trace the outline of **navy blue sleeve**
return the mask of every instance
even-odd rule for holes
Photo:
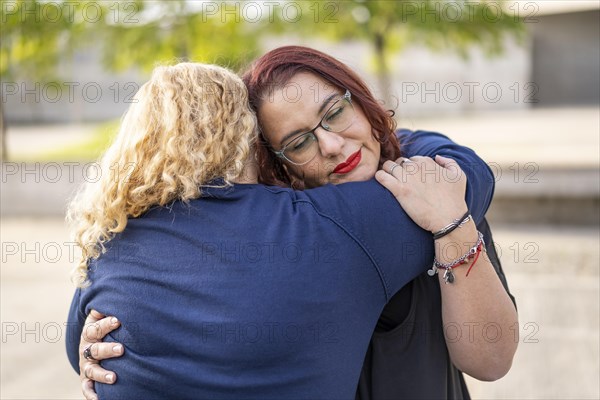
[[[343,228],[363,249],[369,255],[383,282],[387,299],[409,281],[430,267],[434,254],[434,249],[432,235],[415,224],[399,205],[393,196],[373,179],[366,182],[356,182],[313,189],[305,191],[323,216],[330,218]],[[423,131],[414,132],[403,130],[398,132],[403,154],[409,157],[416,155],[433,157],[437,154],[455,159],[467,177],[466,203],[476,223],[481,223],[492,200],[494,189],[494,177],[488,165],[470,149],[455,143],[442,134]]]
[[[467,177],[466,203],[476,223],[481,223],[491,203],[494,191],[495,181],[493,173],[489,167],[474,151],[467,147],[456,144],[446,136],[436,132],[399,130],[397,136],[400,142],[402,154],[406,157],[410,157],[418,155],[432,157],[439,155],[454,159],[459,165]]]
[[[433,261],[434,251],[433,241],[431,233],[420,228],[405,212],[390,192],[373,179],[364,182],[345,183],[336,186],[330,185],[304,191],[322,217],[327,218],[343,229],[346,233],[368,256],[381,279],[387,301],[407,283],[428,269]]]
[[[68,317],[67,328],[65,337],[67,354],[70,363],[74,370],[79,374],[79,348],[80,338],[85,321],[86,316],[79,310],[81,289],[77,289],[74,295],[70,308]]]

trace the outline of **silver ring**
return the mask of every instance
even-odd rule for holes
[[[83,351],[83,355],[85,359],[93,361],[97,361],[93,356],[91,353],[91,349],[92,345],[88,345]]]
[[[391,168],[389,172],[390,175],[393,175],[393,172],[396,167],[400,167],[400,165],[396,163],[394,163],[394,164]]]

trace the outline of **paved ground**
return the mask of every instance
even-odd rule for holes
[[[518,301],[521,326],[520,346],[511,372],[502,380],[492,383],[469,381],[473,397],[483,399],[596,399],[600,397],[599,313],[599,235],[596,229],[583,228],[523,227],[493,225],[495,237],[512,290]],[[61,219],[3,218],[0,232],[3,248],[0,281],[2,333],[0,372],[1,386],[0,399],[74,399],[80,397],[77,377],[68,364],[64,349],[64,324],[73,289],[67,277],[72,264],[66,229]]]

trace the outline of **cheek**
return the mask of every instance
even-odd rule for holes
[[[378,169],[379,165],[378,164],[378,158],[376,158],[372,160],[372,162],[368,165],[367,172],[367,179],[373,178]]]
[[[371,150],[369,156],[366,160],[365,167],[363,172],[365,179],[369,179],[373,177],[378,169],[379,165],[381,146],[379,142],[374,138],[371,146]]]
[[[372,130],[371,129],[371,133],[369,137],[370,139],[370,146],[376,160],[376,164],[378,164],[381,157],[381,144],[377,138],[378,137],[376,132]]]
[[[376,140],[375,158],[375,162],[376,168],[378,167],[381,160],[381,144]]]

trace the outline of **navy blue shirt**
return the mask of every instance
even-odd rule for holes
[[[103,366],[118,373],[116,385],[95,384],[100,398],[353,398],[367,347],[379,315],[391,296],[431,265],[434,253],[432,235],[416,226],[387,191],[373,180],[314,189],[301,192],[258,185],[236,185],[226,189],[208,188],[201,199],[151,210],[139,218],[130,219],[126,229],[107,244],[108,251],[90,265],[91,287],[76,292],[70,311],[67,350],[72,365],[78,372],[78,345],[85,315],[92,309],[118,317],[123,325],[104,340],[124,343],[125,353],[121,359],[103,361]],[[468,178],[467,203],[476,222],[483,218],[493,192],[493,177],[483,162],[470,150],[457,146],[442,155],[456,151]],[[448,145],[449,140],[441,135],[425,133],[420,138],[433,146]]]

